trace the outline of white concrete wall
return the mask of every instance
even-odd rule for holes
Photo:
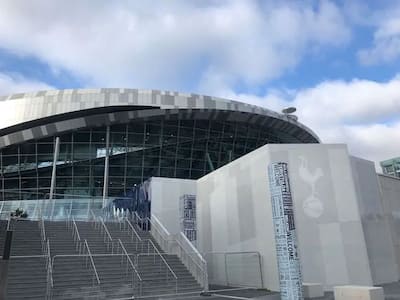
[[[359,207],[367,249],[372,278],[374,284],[380,284],[398,281],[399,277],[398,264],[395,253],[390,228],[390,221],[383,208],[382,197],[387,194],[381,195],[380,187],[378,183],[378,177],[375,171],[375,167],[373,162],[351,156],[351,162]],[[396,184],[400,189],[400,179]]]
[[[290,181],[294,203],[301,262],[304,282],[321,282],[325,287],[330,289],[335,285],[353,284],[372,285],[372,280],[357,200],[357,196],[347,149],[345,145],[295,144],[288,145],[271,144],[262,147],[199,179],[197,187],[198,231],[198,246],[200,252],[257,251],[261,252],[264,287],[274,290],[279,290],[278,275],[268,180],[267,167],[270,163],[282,161],[288,163]]]
[[[400,179],[393,177],[380,174],[379,173],[378,178],[382,197],[382,201],[384,213],[388,220],[395,253],[397,262],[398,274],[400,274]]]
[[[181,179],[170,178],[152,177],[151,180],[150,194],[151,200],[151,213],[155,215],[169,232],[169,233],[174,234],[180,233],[181,229],[180,228],[179,202],[180,198],[183,194],[196,194],[197,185],[195,180]]]

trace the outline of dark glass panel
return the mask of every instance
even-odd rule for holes
[[[59,176],[61,177],[57,177],[56,182],[56,186],[59,187],[71,187],[72,185],[72,177],[63,177]]]
[[[163,159],[161,161],[161,167],[165,167],[174,168],[175,166],[175,158],[169,158],[163,157]]]
[[[128,124],[128,129],[129,133],[138,133],[143,134],[144,130],[144,128],[145,124],[142,122],[130,122],[132,123]]]
[[[126,124],[117,124],[110,126],[110,131],[114,133],[115,132],[125,133],[126,131]]]
[[[72,166],[65,166],[61,167],[59,165],[56,169],[56,174],[57,178],[59,176],[72,176]]]
[[[20,145],[20,154],[35,154],[36,152],[36,144],[34,143],[25,143]],[[7,153],[2,152],[5,154]],[[15,154],[18,152],[14,153]]]
[[[40,177],[39,180],[39,186],[37,187],[42,188],[50,188],[51,184],[51,177]]]
[[[38,154],[53,154],[54,152],[54,144],[38,144],[37,147]]]
[[[168,177],[173,178],[174,176],[174,169],[172,168],[161,168],[161,171],[160,176],[164,177]]]
[[[114,132],[110,133],[110,145],[113,146],[120,146],[118,147],[125,146],[126,144],[126,138],[127,140],[126,134],[125,132],[121,133],[117,133]]]
[[[73,133],[73,139],[74,143],[89,143],[90,141],[90,131],[78,131]]]
[[[128,145],[138,145],[142,146],[144,142],[144,137],[143,133],[139,134],[138,133],[128,134]]]
[[[92,132],[92,138],[91,142],[95,144],[97,144],[104,145],[105,147],[106,141],[106,131],[102,131],[104,132]]]
[[[72,141],[72,136],[73,134],[71,133],[67,133],[60,136],[60,143],[71,143]]]
[[[142,168],[140,167],[132,167],[128,166],[127,171],[127,176],[132,177],[141,177],[142,173]]]
[[[191,164],[191,160],[189,159],[178,159],[177,162],[177,167],[180,168],[185,169],[189,169]]]
[[[123,166],[110,166],[109,169],[109,176],[124,176],[125,171],[125,167]]]
[[[135,153],[128,153],[127,162],[127,166],[130,167],[139,166],[139,168],[142,164],[142,152],[138,153],[137,152]]]
[[[189,173],[190,173],[188,169],[176,169],[176,176],[177,178],[181,178],[185,179],[189,178]]]
[[[88,188],[89,186],[89,182],[90,180],[88,176],[74,176],[73,181],[73,185],[74,187],[83,188]]]
[[[204,171],[202,170],[197,170],[193,169],[192,168],[191,173],[193,179],[197,179],[203,176],[204,175]]]

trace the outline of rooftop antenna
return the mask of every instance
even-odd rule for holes
[[[293,115],[294,111],[295,113],[297,109],[294,107],[288,107],[284,109],[283,108],[282,112],[287,118],[292,120],[297,121],[298,119],[299,118],[295,115]]]

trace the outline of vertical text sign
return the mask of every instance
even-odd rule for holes
[[[287,163],[280,162],[270,164],[268,169],[271,198],[273,223],[274,227],[276,247],[280,284],[281,300],[294,300],[303,299],[302,290],[302,282],[299,257],[295,227],[293,203],[290,188],[288,173]]]

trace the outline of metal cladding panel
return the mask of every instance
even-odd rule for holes
[[[159,114],[160,109],[167,110],[173,109],[186,110],[202,110],[214,117],[220,115],[209,111],[223,111],[241,113],[245,114],[232,114],[227,116],[228,120],[237,121],[248,121],[266,125],[280,130],[290,134],[296,134],[296,138],[305,142],[314,141],[320,141],[314,132],[303,125],[282,115],[265,108],[230,100],[207,96],[166,91],[111,88],[104,89],[84,89],[45,91],[40,91],[32,93],[21,93],[0,97],[0,109],[3,113],[0,119],[0,136],[5,136],[6,133],[10,134],[10,127],[36,121],[43,120],[42,125],[46,124],[46,118],[53,118],[49,123],[54,123],[54,118],[70,113],[77,113],[83,110],[88,110],[89,114],[95,114],[89,110],[116,107],[116,111],[122,107],[132,107],[132,109],[143,107],[155,107],[155,114]],[[147,117],[154,115],[147,109],[145,113]],[[18,128],[17,131],[29,129],[29,124],[24,128]],[[144,117],[139,111],[138,116]],[[93,123],[93,119],[86,123]],[[252,113],[254,117],[247,115]],[[88,114],[85,118],[91,118]]]

